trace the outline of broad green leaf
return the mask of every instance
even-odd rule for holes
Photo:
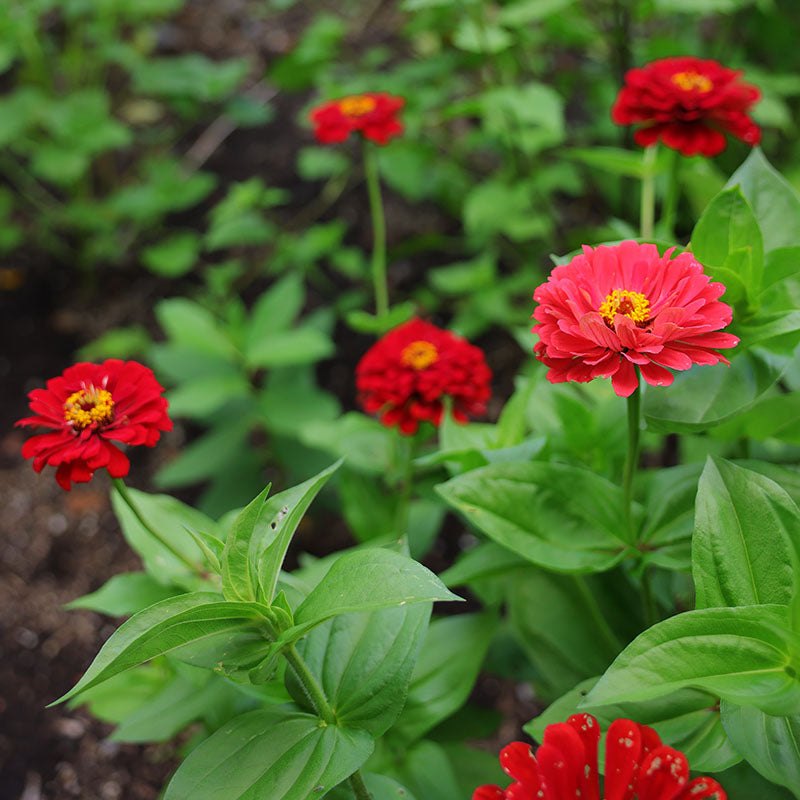
[[[664,171],[667,167],[668,153],[664,150],[660,150],[654,163],[650,167],[639,152],[613,147],[593,147],[589,148],[572,148],[562,151],[564,156],[578,161],[592,167],[596,167],[610,173],[642,179],[647,174],[655,175]]]
[[[741,757],[727,737],[718,707],[718,698],[711,694],[693,689],[684,689],[675,693],[644,702],[592,707],[581,706],[580,711],[591,713],[598,721],[603,731],[616,719],[625,718],[653,727],[660,735],[664,743],[683,752],[694,770],[717,772],[738,763]],[[598,679],[592,678],[583,682],[553,703],[540,715],[523,727],[524,732],[540,743],[547,725],[566,720],[569,716],[578,712],[579,706]]]
[[[754,707],[737,705],[723,701],[721,705],[722,722],[734,746],[751,765],[768,780],[788,788],[796,795],[800,794],[800,715],[771,716]]]
[[[395,440],[392,432],[376,420],[356,412],[349,412],[334,420],[308,423],[300,432],[301,441],[305,444],[325,451],[336,457],[347,459],[348,468],[374,473],[385,474],[392,462],[394,444]]]
[[[226,373],[220,374],[209,374],[204,377],[189,380],[180,384],[177,388],[168,392],[169,410],[171,417],[207,418],[219,411],[228,403],[247,398],[252,388],[245,375]]]
[[[576,1],[574,0],[518,0],[518,1],[502,7],[498,16],[499,21],[511,27],[525,26],[547,18],[552,15],[562,13]]]
[[[407,700],[399,719],[392,729],[391,735],[406,743],[414,741],[459,709],[466,701],[473,687],[496,627],[497,620],[493,613],[473,613],[455,615],[434,620],[429,627],[412,677]]]
[[[528,656],[537,674],[537,693],[549,699],[559,696],[580,681],[605,670],[618,654],[629,633],[623,630],[624,638],[612,628],[611,621],[620,615],[620,608],[632,620],[637,620],[636,610],[630,608],[630,586],[626,581],[621,588],[628,595],[623,602],[616,601],[610,586],[603,581],[603,576],[560,575],[546,570],[530,568],[515,573],[512,579],[505,579],[510,624],[515,638]]]
[[[760,228],[751,208],[738,186],[723,191],[712,200],[693,230],[691,244],[693,253],[711,275],[715,275],[713,267],[732,267],[734,262],[729,262],[729,256],[739,251],[746,250],[752,255],[749,259],[737,259],[735,263],[742,267],[746,265],[748,270],[738,273],[750,297],[755,298],[761,290],[761,277],[764,249]]]
[[[444,749],[436,742],[424,739],[403,752],[402,762],[390,768],[391,772],[419,798],[436,798],[436,800],[463,800],[464,796],[459,785],[457,776]]]
[[[298,152],[297,167],[298,173],[303,180],[310,181],[344,175],[350,167],[350,161],[344,153],[329,147],[304,147]]]
[[[621,537],[624,526],[621,516],[621,490],[603,478],[586,470],[558,463],[535,462],[531,463],[501,463],[470,471],[436,487],[442,497],[493,540],[532,562],[555,570],[569,572],[587,572],[606,570],[622,559],[626,545]]]
[[[513,42],[513,36],[504,28],[497,25],[477,25],[468,15],[464,15],[453,35],[453,44],[460,49],[470,52],[486,55],[500,52],[510,47]]]
[[[337,419],[340,413],[340,405],[334,395],[321,389],[317,384],[314,368],[310,365],[303,367],[287,367],[270,370],[265,387],[258,394],[258,405],[263,425],[272,433],[290,437],[294,439],[301,438],[306,425],[317,423],[325,425],[326,421]],[[313,449],[322,449],[312,444]]]
[[[213,534],[217,533],[216,523],[204,514],[168,495],[153,495],[128,487],[128,492],[140,514],[157,533],[192,564],[203,564],[203,553],[185,529],[185,525]],[[166,547],[145,528],[117,492],[112,492],[112,505],[126,540],[141,557],[149,573],[166,581],[175,581],[184,586],[197,584],[197,580],[185,562]]]
[[[241,715],[225,725],[191,752],[175,774],[165,790],[164,800],[221,800],[226,797],[241,800],[307,800],[324,794],[359,768],[370,755],[374,746],[372,739],[366,731],[322,723],[319,717],[301,711],[291,705],[282,705]]]
[[[185,298],[171,298],[159,302],[155,309],[156,317],[172,342],[185,346],[205,355],[214,356],[233,361],[236,355],[234,346],[230,340],[222,331],[222,326],[212,313],[196,303]]]
[[[400,498],[392,492],[387,492],[386,487],[381,479],[345,468],[339,473],[338,488],[342,506],[342,513],[348,525],[359,542],[367,542],[374,539],[384,538],[394,533]]]
[[[273,285],[258,299],[252,309],[248,335],[247,352],[257,346],[260,341],[275,332],[287,329],[299,314],[305,302],[305,292],[301,275],[295,271],[288,274]]]
[[[720,426],[713,431],[713,436],[730,441],[746,436],[759,441],[772,438],[793,444],[800,444],[800,416],[797,411],[800,407],[800,397],[796,391],[763,399],[742,415]]]
[[[67,603],[64,608],[69,609],[82,608],[113,616],[126,616],[173,596],[178,590],[159,583],[147,573],[141,572],[116,574],[98,590]]]
[[[381,736],[396,720],[406,701],[408,686],[427,627],[431,608],[426,603],[402,608],[391,608],[365,613],[341,615],[319,626],[297,644],[297,648],[312,673],[316,677],[338,720],[342,725],[363,728],[375,737]],[[305,708],[308,704],[302,687],[291,673],[287,673],[288,687],[296,702]]]
[[[210,639],[232,641],[235,635],[245,629],[257,629],[264,621],[265,607],[255,603],[222,602],[214,592],[196,592],[164,600],[132,616],[108,639],[76,686],[56,701],[61,702],[130,668],[163,654],[173,653],[183,646],[198,643],[210,645]]]
[[[765,290],[771,286],[796,275],[800,270],[800,245],[776,248],[766,253],[763,275],[762,287]]]
[[[790,354],[800,339],[800,311],[793,309],[757,317],[745,325],[737,325],[734,332],[741,337],[742,346],[751,347],[757,344],[768,348],[776,353],[784,351]]]
[[[709,458],[699,482],[696,509],[696,528],[693,539],[692,557],[697,607],[758,605],[763,604],[788,605],[796,593],[797,546],[792,543],[800,527],[800,511],[791,498],[778,484],[766,477],[723,460]]]
[[[221,100],[236,88],[248,72],[248,63],[243,59],[231,59],[223,61],[214,61],[198,53],[188,53],[181,55],[167,57],[142,59],[136,62],[132,75],[135,90],[138,94],[172,97],[188,97],[205,103]]]
[[[270,604],[274,597],[279,574],[290,542],[304,514],[321,489],[341,464],[341,460],[303,483],[279,493],[270,498],[262,506],[251,535],[248,556],[250,567],[253,572],[253,584],[259,586],[262,598]]]
[[[179,277],[186,274],[195,266],[201,248],[199,235],[193,231],[184,231],[175,234],[143,250],[141,256],[143,264],[152,272],[167,277]]]
[[[484,578],[503,575],[520,568],[528,566],[528,562],[512,551],[490,541],[478,543],[474,548],[462,552],[458,555],[455,563],[439,575],[440,579],[448,586],[461,586]]]
[[[422,565],[399,553],[381,548],[368,548],[345,552],[335,560],[327,573],[295,612],[295,622],[299,628],[307,630],[334,616],[347,613],[410,605],[415,603],[437,601],[452,601],[461,599],[449,591],[435,575]]]
[[[733,358],[729,367],[719,364],[711,366],[694,366],[689,370],[676,374],[674,384],[667,389],[654,389],[646,392],[643,412],[649,428],[661,432],[690,433],[702,431],[720,424],[747,410],[774,385],[787,365],[789,360],[760,348],[745,351]]]
[[[767,252],[776,248],[797,245],[800,226],[800,200],[790,185],[771,165],[764,156],[760,148],[756,147],[728,181],[728,186],[739,186],[753,211],[758,222],[763,236],[764,248]]]
[[[226,706],[235,708],[245,698],[232,684],[209,673],[205,673],[200,680],[193,680],[179,673],[155,696],[122,721],[109,738],[113,741],[130,742],[166,741],[182,731],[189,723],[202,718],[208,713]]]
[[[335,349],[332,341],[326,334],[314,327],[305,326],[290,330],[265,332],[256,340],[250,340],[246,354],[246,362],[249,367],[257,367],[272,368],[313,363],[330,356]]]
[[[754,706],[768,713],[800,713],[800,683],[797,679],[797,669],[800,664],[800,647],[795,636],[787,630],[787,609],[782,606],[762,605],[703,609],[682,613],[657,624],[640,635],[622,652],[586,698],[585,706],[592,706],[652,699],[688,687],[706,690],[734,703]]]
[[[260,535],[267,522],[261,520],[265,505],[271,487],[271,483],[237,515],[226,538],[221,561],[223,585],[223,593],[226,599],[233,600],[252,601],[256,599],[255,583],[253,579],[253,571],[250,559],[251,541],[255,535]],[[260,530],[255,531],[260,522]]]
[[[415,800],[415,796],[405,787],[393,779],[384,775],[366,772],[362,772],[362,776],[371,796],[371,800]],[[353,800],[353,791],[349,782],[343,782],[325,797],[331,800]]]

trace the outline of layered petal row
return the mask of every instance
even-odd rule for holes
[[[403,132],[403,126],[397,115],[405,104],[404,98],[386,93],[366,93],[359,95],[353,95],[326,102],[314,108],[310,113],[310,118],[313,124],[315,137],[320,144],[329,144],[343,142],[348,138],[351,132],[359,132],[364,138],[381,145],[386,145],[392,138],[400,136]]]

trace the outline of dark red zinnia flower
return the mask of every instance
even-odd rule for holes
[[[490,394],[491,372],[485,362],[483,351],[462,338],[425,321],[415,318],[390,331],[367,351],[356,368],[356,380],[360,403],[367,412],[380,414],[381,422],[388,426],[398,426],[403,434],[415,434],[421,421],[428,421],[438,426],[442,420],[444,398],[451,398],[454,418],[465,423],[468,417],[484,414]]]
[[[152,370],[136,362],[111,359],[102,364],[78,363],[65,370],[63,374],[48,381],[46,389],[35,389],[29,393],[29,405],[34,414],[15,423],[21,426],[39,426],[51,429],[26,441],[22,449],[23,458],[33,458],[33,468],[40,473],[45,465],[57,466],[56,481],[69,492],[72,482],[88,482],[96,469],[105,467],[113,478],[125,477],[129,470],[129,459],[111,440],[127,445],[155,446],[162,431],[172,430],[172,423],[167,414],[167,400],[162,396],[163,388],[156,380]]]
[[[312,109],[310,117],[314,125],[314,134],[318,142],[325,144],[337,143],[346,140],[352,131],[359,131],[363,137],[380,145],[386,145],[391,138],[401,135],[403,131],[403,126],[396,116],[405,104],[404,98],[386,93],[364,93],[326,102]]]
[[[674,379],[671,370],[687,370],[694,364],[730,363],[716,350],[733,347],[740,341],[734,335],[720,331],[732,321],[732,308],[718,299],[725,291],[723,283],[712,283],[690,251],[673,258],[674,247],[660,255],[655,245],[627,241],[614,246],[587,247],[569,263],[555,268],[548,279],[535,290],[533,297],[539,305],[532,316],[538,321],[532,330],[540,336],[534,350],[537,358],[550,368],[547,377],[550,382],[587,382],[597,377],[611,377],[614,390],[618,396],[630,396],[639,384],[636,366],[649,385],[670,385]]]
[[[522,742],[513,742],[501,751],[500,761],[504,771],[516,781],[505,789],[490,784],[475,789],[473,800],[600,800],[690,800],[726,800],[727,794],[715,780],[704,776],[689,781],[689,766],[686,758],[681,752],[663,744],[654,729],[625,719],[614,720],[606,734],[605,774],[601,794],[598,770],[598,747],[600,732],[597,720],[588,714],[570,716],[567,722],[548,725],[545,730],[542,744],[534,754],[529,746]]]
[[[618,94],[611,113],[614,122],[621,125],[642,124],[633,137],[639,145],[646,147],[659,141],[687,156],[698,154],[711,157],[720,153],[726,146],[724,131],[755,147],[761,140],[761,130],[746,112],[761,98],[757,87],[740,81],[741,71],[728,69],[715,61],[683,56],[653,61],[641,68],[634,68],[626,73],[625,84]]]

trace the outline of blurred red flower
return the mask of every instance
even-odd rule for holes
[[[390,331],[367,351],[356,368],[356,382],[361,405],[369,413],[378,413],[385,426],[398,426],[403,434],[415,434],[421,421],[428,421],[437,426],[441,423],[444,397],[451,397],[453,414],[456,420],[466,422],[468,417],[485,413],[490,393],[491,372],[480,349],[457,335],[415,318]]]
[[[534,350],[537,358],[550,368],[546,378],[554,383],[569,381],[587,382],[597,377],[611,377],[615,394],[627,397],[638,387],[637,365],[648,384],[669,386],[674,379],[670,370],[687,370],[694,364],[730,363],[716,349],[738,345],[738,337],[719,331],[732,321],[732,308],[718,299],[725,291],[725,285],[711,282],[698,261],[687,251],[672,259],[673,247],[660,256],[655,245],[627,241],[614,246],[587,247],[567,264],[555,267],[547,281],[536,289],[532,298],[539,304],[532,316],[538,321],[532,330],[540,336]]]
[[[363,137],[380,145],[386,145],[390,139],[402,135],[403,126],[396,116],[405,104],[404,98],[386,93],[367,93],[358,95],[353,95],[324,103],[311,110],[310,117],[314,125],[314,134],[318,142],[322,144],[338,143],[346,140],[352,131],[359,131]]]
[[[480,786],[473,794],[473,800],[574,800],[579,797],[583,800],[686,800],[726,800],[727,794],[715,780],[705,776],[689,781],[689,766],[686,758],[681,752],[663,744],[654,729],[625,719],[616,719],[607,730],[604,787],[601,795],[598,772],[598,747],[600,732],[597,720],[588,714],[570,716],[567,722],[548,725],[544,731],[543,742],[534,755],[530,747],[522,742],[513,742],[501,751],[500,760],[503,770],[516,781],[504,790],[494,785]]]
[[[56,481],[68,492],[73,482],[88,482],[96,469],[106,467],[111,476],[117,478],[127,475],[130,461],[111,440],[128,445],[154,446],[163,431],[172,430],[172,423],[167,414],[167,400],[162,396],[163,388],[156,380],[152,370],[136,362],[111,359],[102,364],[78,363],[65,370],[63,374],[48,381],[46,389],[35,389],[29,393],[29,404],[34,415],[17,421],[18,426],[41,426],[52,430],[34,436],[23,444],[22,456],[33,459],[33,468],[40,473],[45,465],[57,466]]]
[[[629,70],[611,111],[613,122],[622,125],[644,124],[634,135],[635,141],[644,148],[659,141],[687,156],[698,154],[711,157],[720,153],[726,147],[725,131],[754,147],[761,139],[761,130],[746,112],[761,98],[758,87],[738,81],[742,71],[728,69],[715,61],[683,56],[653,61],[643,67]]]

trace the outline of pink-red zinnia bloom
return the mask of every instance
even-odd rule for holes
[[[626,73],[625,84],[618,94],[611,113],[614,122],[621,125],[642,125],[634,135],[635,141],[644,148],[659,141],[687,156],[698,154],[711,157],[722,151],[726,145],[726,132],[755,147],[761,140],[761,130],[747,113],[761,96],[757,87],[740,81],[741,71],[728,69],[715,61],[683,56],[653,61],[643,67],[630,70]]]
[[[361,405],[369,413],[377,413],[385,426],[397,426],[403,434],[415,434],[421,421],[428,421],[438,426],[441,422],[445,398],[451,398],[453,418],[464,423],[469,417],[484,414],[490,394],[491,372],[486,364],[482,350],[462,338],[425,321],[415,318],[393,329],[372,346],[361,359],[356,370],[356,382]]]
[[[65,370],[63,374],[48,381],[46,389],[35,389],[29,393],[29,405],[34,414],[15,423],[21,426],[40,426],[51,430],[31,437],[22,447],[22,456],[33,459],[33,468],[40,473],[45,465],[57,466],[56,481],[69,492],[72,482],[89,482],[95,470],[105,467],[113,478],[125,477],[129,470],[129,459],[112,441],[128,445],[154,446],[163,431],[172,430],[172,424],[167,414],[167,400],[162,396],[163,388],[156,380],[152,370],[136,362],[111,359],[101,364],[79,363]]]
[[[716,781],[705,776],[690,780],[688,760],[681,752],[663,744],[654,729],[625,719],[615,720],[609,727],[606,737],[605,773],[602,793],[598,771],[598,747],[600,732],[597,720],[588,714],[570,716],[567,722],[548,725],[545,730],[542,744],[534,755],[529,746],[522,742],[513,742],[501,751],[500,762],[505,772],[515,780],[506,790],[494,785],[485,785],[475,790],[473,800],[618,800],[726,800],[727,794]]]
[[[536,289],[533,298],[539,304],[532,316],[538,321],[532,330],[540,336],[534,350],[537,358],[550,368],[547,377],[553,383],[569,381],[586,382],[598,377],[611,377],[615,394],[627,397],[639,386],[637,367],[648,384],[666,386],[673,382],[672,370],[687,370],[694,364],[730,363],[716,349],[735,347],[739,338],[719,330],[731,323],[732,308],[718,299],[725,291],[724,284],[711,282],[700,264],[689,251],[673,257],[673,247],[660,256],[655,245],[627,241],[615,246],[587,247],[567,264],[555,267],[547,281]]]
[[[363,137],[380,145],[386,145],[392,137],[401,136],[404,127],[398,118],[398,114],[405,104],[404,98],[386,93],[364,93],[326,102],[312,109],[310,117],[314,127],[314,134],[318,142],[322,144],[338,143],[346,140],[353,131],[360,132]]]

